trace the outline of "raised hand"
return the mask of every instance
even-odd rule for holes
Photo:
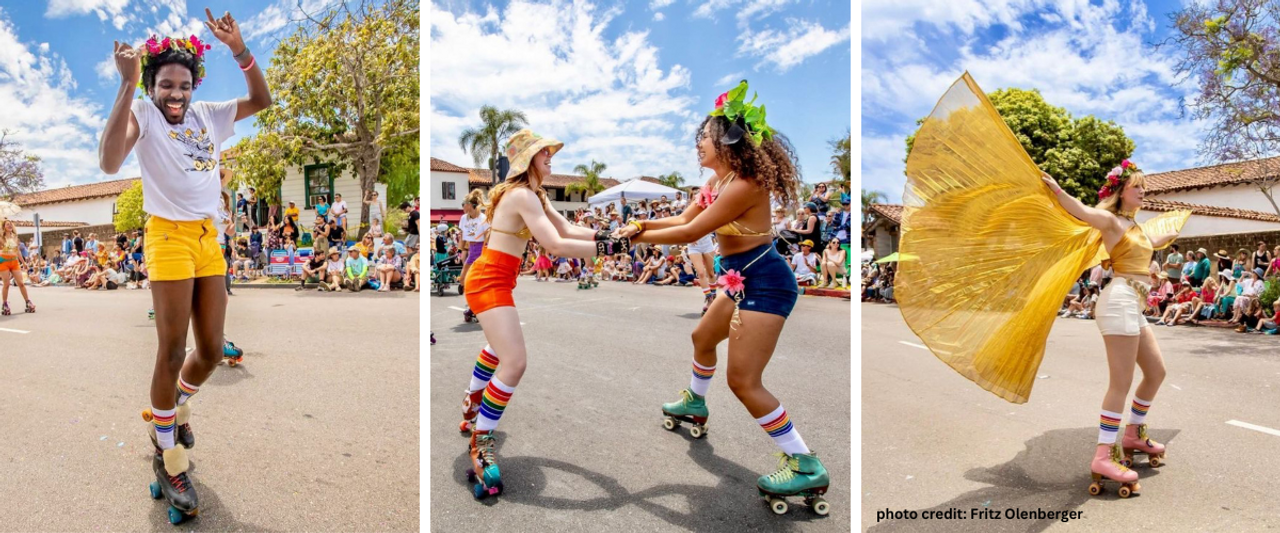
[[[1061,191],[1061,188],[1057,181],[1050,175],[1042,170],[1041,172],[1041,178],[1044,183],[1049,186],[1052,191],[1056,194],[1057,192]]]
[[[207,21],[205,21],[205,25],[217,39],[228,46],[234,54],[238,54],[243,51],[245,47],[238,24],[229,12],[225,12],[223,17],[216,19],[214,18],[210,9],[206,8]]]
[[[113,41],[113,56],[115,60],[116,66],[121,75],[122,80],[132,85],[137,83],[141,75],[140,51],[131,47],[129,44]]]

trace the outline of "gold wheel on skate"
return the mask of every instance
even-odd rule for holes
[[[144,421],[149,422],[153,422],[153,416],[149,408],[142,411],[141,415]]]
[[[1098,496],[1102,493],[1104,489],[1100,483],[1095,482],[1090,485],[1088,490],[1090,495],[1094,496]]]
[[[1128,485],[1122,485],[1119,490],[1118,493],[1121,498],[1129,498],[1133,492]]]

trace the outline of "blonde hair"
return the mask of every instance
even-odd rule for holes
[[[536,193],[541,204],[546,204],[546,192],[540,185],[535,187],[532,182],[531,175],[537,177],[539,184],[545,179],[535,165],[530,164],[526,171],[511,177],[491,190],[489,196],[489,200],[486,206],[486,222],[492,224],[496,209],[503,195],[512,188],[519,187],[525,187]]]
[[[464,204],[471,204],[477,207],[484,203],[483,191],[479,189],[475,189],[468,193],[464,199]]]
[[[1125,189],[1131,186],[1143,186],[1145,182],[1145,174],[1141,171],[1136,171],[1127,178],[1122,178],[1118,185],[1118,190],[1114,192],[1106,198],[1102,199],[1096,204],[1096,208],[1105,210],[1114,214],[1119,214],[1121,203],[1121,197]]]

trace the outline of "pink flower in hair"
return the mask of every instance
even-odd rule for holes
[[[1121,166],[1120,164],[1121,169],[1126,169],[1133,165],[1126,159],[1122,161]]]
[[[1112,175],[1108,176],[1108,181],[1112,186],[1117,185],[1119,181],[1117,176],[1115,175]]]
[[[730,269],[718,278],[717,285],[724,288],[728,294],[741,293],[744,289],[744,277],[738,271]]]
[[[717,98],[715,104],[715,108],[721,108],[724,104],[727,99],[728,93],[729,92],[725,92]]]

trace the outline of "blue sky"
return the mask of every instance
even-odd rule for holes
[[[767,108],[769,124],[788,136],[798,152],[805,182],[832,180],[828,140],[844,136],[851,126],[851,16],[849,0],[801,0],[585,2],[560,0],[533,2],[434,2],[430,7],[430,156],[471,167],[474,159],[460,149],[457,139],[463,129],[479,126],[478,109],[485,104],[524,111],[533,130],[566,142],[553,164],[553,173],[571,173],[574,166],[596,160],[608,164],[605,176],[620,180],[679,171],[688,184],[702,184],[709,174],[700,177],[693,143],[697,127],[718,96],[745,78]]]
[[[222,0],[212,3],[165,0],[34,0],[4,3],[0,10],[0,110],[0,129],[8,129],[23,147],[42,157],[46,186],[55,187],[139,176],[136,160],[131,155],[118,175],[106,176],[97,169],[97,143],[119,86],[119,76],[111,59],[113,39],[139,44],[151,33],[175,36],[196,35],[215,47],[206,54],[206,78],[194,95],[195,100],[219,101],[239,97],[247,92],[242,75],[227,49],[204,28],[206,5],[218,16],[229,10],[240,24],[242,34],[264,67],[278,39],[288,34],[295,20],[299,20],[298,0]],[[251,119],[237,123],[237,133],[224,148],[255,131]],[[304,0],[303,7],[311,13],[329,3],[325,0]]]
[[[1118,123],[1137,146],[1132,159],[1149,173],[1201,166],[1197,148],[1205,124],[1185,117],[1178,100],[1191,101],[1197,89],[1193,83],[1179,84],[1173,73],[1176,50],[1152,47],[1170,34],[1169,14],[1182,8],[1179,1],[1008,0],[940,2],[929,0],[869,0],[862,5],[862,189],[883,192],[891,203],[900,203],[904,182],[905,137],[916,129],[915,120],[927,115],[950,84],[968,70],[985,92],[1010,87],[1039,90],[1050,104],[1064,108],[1074,116],[1092,115]]]

